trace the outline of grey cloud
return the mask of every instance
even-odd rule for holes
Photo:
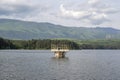
[[[102,17],[98,19],[94,19],[93,17],[90,17],[89,20],[90,23],[94,25],[99,25],[106,22],[110,22],[110,20],[106,18]]]
[[[0,7],[0,15],[7,15],[5,16],[10,15],[16,15],[25,14],[30,12],[34,10],[34,8],[30,6],[24,5],[3,5],[5,6],[1,5],[3,7]]]
[[[4,3],[0,3],[0,16],[8,16],[9,17],[10,16],[18,18],[20,17],[24,17],[25,18],[27,16],[32,16],[30,15],[34,16],[38,16],[37,15],[48,11],[50,7],[45,5],[39,4],[39,5],[35,3],[36,4],[32,3],[34,4],[30,3],[32,4],[27,3],[29,2],[23,1],[21,3],[15,2],[17,3],[8,3],[7,1],[3,4]],[[23,2],[25,3],[22,3]]]

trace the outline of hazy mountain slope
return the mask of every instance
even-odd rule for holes
[[[50,23],[43,23],[31,22],[15,20],[7,19],[0,19],[0,37],[12,39],[38,39],[42,38],[40,39],[53,38],[64,38],[81,39],[100,39],[113,38],[117,39],[120,38],[120,30],[118,30],[111,28],[91,28],[75,27],[67,27],[59,25],[55,25]]]

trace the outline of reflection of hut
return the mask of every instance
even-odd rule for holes
[[[69,52],[69,46],[66,44],[60,43],[62,44],[51,44],[51,51],[53,51],[55,56],[55,57],[60,58],[64,58],[65,56],[65,54],[68,50]]]

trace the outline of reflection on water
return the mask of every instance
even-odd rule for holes
[[[54,55],[50,51],[38,50],[1,50],[0,53],[0,80],[120,80],[120,50],[85,50],[71,51],[67,53],[67,57],[58,59],[58,58],[53,57]]]
[[[68,57],[60,58],[54,57],[50,58],[54,61],[64,61],[62,62],[67,61],[70,59]]]
[[[51,60],[52,64],[56,64],[54,65],[58,67],[56,68],[60,67],[59,68],[61,67],[62,68],[61,66],[68,65],[69,61],[69,58],[68,57],[60,58],[52,57]]]

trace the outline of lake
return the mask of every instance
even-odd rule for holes
[[[61,59],[57,59],[53,57],[55,55],[49,50],[0,50],[0,80],[120,80],[120,50],[72,50],[68,52],[67,51],[66,58]]]

